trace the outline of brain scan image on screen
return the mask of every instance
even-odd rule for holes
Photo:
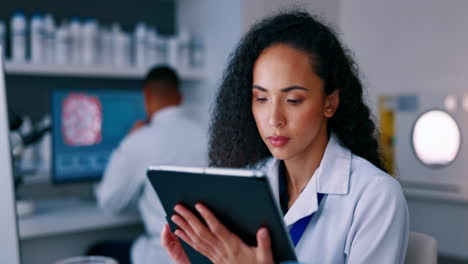
[[[96,96],[92,96],[82,93],[70,93],[62,102],[62,131],[65,144],[72,146],[88,146],[100,143],[102,138],[102,108],[100,100]]]
[[[59,183],[78,181],[90,181],[99,180],[105,169],[110,156],[120,143],[129,133],[136,121],[147,119],[142,90],[105,88],[107,89],[73,89],[61,88],[52,90],[51,110],[52,116],[52,178],[54,182]]]

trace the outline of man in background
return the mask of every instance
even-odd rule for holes
[[[175,72],[171,68],[159,66],[152,69],[145,78],[143,84],[144,101],[149,120],[137,122],[130,132],[111,156],[102,181],[96,190],[98,204],[104,210],[114,213],[118,213],[137,208],[142,216],[146,233],[133,242],[105,242],[95,245],[88,251],[88,255],[101,255],[115,258],[121,264],[132,263],[136,264],[163,263],[168,263],[169,259],[160,243],[160,233],[166,221],[165,213],[155,193],[146,177],[146,171],[149,166],[158,165],[207,166],[207,135],[195,122],[184,115],[181,107],[182,97],[179,87],[179,80]]]

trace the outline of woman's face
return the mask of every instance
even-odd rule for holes
[[[255,62],[253,70],[252,103],[252,110],[260,135],[274,157],[283,160],[303,157],[316,149],[317,144],[327,142],[327,119],[333,115],[338,105],[338,90],[327,97],[324,91],[324,82],[313,70],[310,57],[307,53],[284,44],[278,44],[265,49]]]

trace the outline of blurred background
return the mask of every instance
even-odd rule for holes
[[[18,217],[18,228],[22,263],[51,263],[61,258],[79,255],[94,242],[105,239],[132,239],[143,231],[138,213],[129,213],[115,217],[101,212],[93,201],[93,185],[98,180],[110,152],[144,110],[125,112],[124,120],[109,124],[113,131],[109,141],[95,147],[94,166],[78,176],[71,176],[60,169],[70,161],[62,158],[71,153],[81,159],[89,154],[90,149],[68,148],[60,144],[60,120],[63,99],[71,92],[84,92],[97,97],[112,109],[126,104],[136,106],[142,103],[141,89],[143,76],[150,67],[159,64],[169,64],[180,74],[184,99],[184,111],[208,130],[210,107],[230,53],[242,36],[253,23],[280,10],[299,7],[318,15],[332,26],[356,60],[367,91],[365,96],[381,129],[380,139],[389,170],[402,184],[410,211],[411,231],[430,235],[436,240],[439,263],[468,263],[468,178],[468,149],[463,138],[468,128],[468,32],[468,2],[463,0],[442,1],[430,0],[402,1],[356,0],[352,1],[336,0],[285,1],[277,0],[186,0],[82,1],[77,5],[55,0],[17,0],[3,3],[0,12],[0,40],[6,60],[4,64]]]

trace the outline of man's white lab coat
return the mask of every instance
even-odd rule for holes
[[[207,166],[207,134],[193,121],[185,117],[180,107],[171,106],[162,109],[153,115],[150,124],[139,129],[126,137],[112,155],[102,181],[96,190],[97,199],[100,207],[107,211],[117,213],[138,207],[144,223],[146,233],[138,238],[133,245],[131,255],[133,264],[170,263],[169,257],[160,244],[160,233],[166,221],[165,213],[155,193],[146,177],[146,171],[149,166],[166,165],[195,166]]]

